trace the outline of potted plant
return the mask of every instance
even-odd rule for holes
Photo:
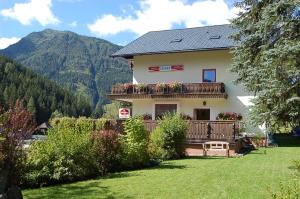
[[[128,94],[132,94],[133,92],[133,86],[135,86],[131,83],[126,83],[122,86],[124,86],[124,91]]]
[[[147,85],[145,84],[140,83],[142,84],[137,84],[136,87],[138,91],[138,93],[141,93],[139,94],[144,93],[146,92]]]
[[[177,93],[181,91],[182,89],[182,84],[178,82],[172,82],[174,83],[170,83],[169,86],[172,90],[172,91]]]
[[[222,113],[219,113],[217,117],[216,116],[216,120],[234,120],[241,121],[243,118],[241,114],[239,113],[240,114],[233,112],[226,112]]]
[[[168,85],[164,83],[160,83],[156,84],[155,88],[157,93],[167,93],[167,91]]]

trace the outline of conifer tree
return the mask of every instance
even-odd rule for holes
[[[231,70],[239,75],[236,82],[242,84],[250,91],[256,94],[253,107],[251,113],[251,119],[256,124],[262,124],[264,123],[272,129],[278,129],[283,126],[294,127],[300,125],[300,0],[241,0],[237,5],[242,11],[237,18],[232,21],[234,27],[238,29],[238,33],[233,37],[240,45],[234,49],[234,62]]]

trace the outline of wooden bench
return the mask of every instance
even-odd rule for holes
[[[215,156],[221,156],[223,155],[229,157],[229,144],[228,142],[220,141],[209,141],[204,143],[203,144],[203,148],[204,156],[207,156],[208,154],[208,152],[212,152]]]

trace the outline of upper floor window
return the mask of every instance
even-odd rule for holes
[[[216,82],[216,69],[203,69],[203,75],[202,79],[203,77],[203,82]]]

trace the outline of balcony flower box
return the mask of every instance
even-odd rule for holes
[[[132,94],[133,93],[134,85],[131,83],[126,83],[122,86],[124,87],[124,91],[128,94]]]
[[[234,112],[223,112],[225,113],[221,112],[223,113],[219,113],[216,119],[219,120],[234,120],[241,121],[243,119],[242,115]]]
[[[137,93],[142,94],[148,93],[147,92],[147,85],[145,84],[137,84],[136,87]]]
[[[181,93],[182,91],[182,83],[176,82],[171,83],[169,84],[169,88],[170,88],[172,92],[177,93]]]
[[[155,85],[155,89],[158,94],[164,94],[168,93],[168,89],[169,91],[168,86],[168,85],[164,83],[159,83]]]

